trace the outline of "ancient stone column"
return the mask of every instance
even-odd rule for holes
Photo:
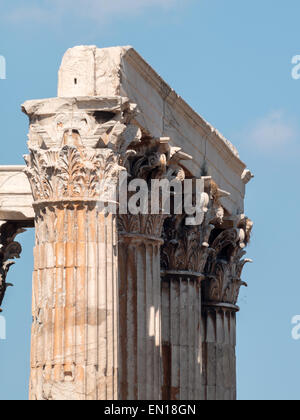
[[[200,273],[191,272],[167,271],[162,278],[162,335],[163,357],[162,361],[163,377],[163,400],[199,400],[201,379],[201,344],[200,331],[201,309],[201,283],[202,278]]]
[[[215,222],[222,218],[223,211],[215,200],[211,177],[205,177],[205,187],[207,198],[207,205],[204,217],[200,225],[191,226],[187,225],[187,214],[175,215],[165,220],[163,231],[164,245],[162,249],[162,330],[163,362],[163,400],[200,400],[201,394],[201,371],[202,367],[201,328],[201,283],[204,279],[204,269],[209,253],[208,241]]]
[[[105,206],[111,199],[110,194],[112,186],[117,185],[119,173],[125,169],[119,166],[120,156],[119,150],[129,138],[133,141],[140,131],[123,122],[129,107],[128,101],[120,98],[79,98],[59,99],[27,102],[23,109],[30,118],[29,148],[31,154],[26,157],[27,171],[34,198],[36,241],[34,253],[32,346],[31,365],[30,398],[39,400],[72,399],[118,399],[118,283],[116,214],[107,211]]]
[[[203,360],[202,385],[201,400],[236,400],[236,314],[239,310],[237,303],[240,287],[247,284],[240,280],[244,264],[252,260],[242,259],[245,254],[244,249],[250,239],[250,234],[253,222],[243,216],[232,221],[232,226],[223,230],[221,225],[215,227],[211,234],[209,242],[209,255],[205,271],[205,277],[202,290],[202,356]]]
[[[168,139],[162,138],[158,144],[158,148],[152,140],[146,147],[135,147],[135,154],[128,159],[127,169],[131,179],[143,181],[148,188],[147,203],[140,203],[144,208],[146,214],[119,214],[118,220],[119,246],[120,311],[121,316],[120,321],[120,373],[121,399],[142,400],[162,400],[162,379],[161,370],[162,366],[161,321],[162,316],[160,258],[162,241],[162,228],[166,215],[162,214],[162,203],[161,190],[157,191],[157,196],[151,181],[170,181],[181,182],[184,176],[182,168],[177,164],[180,159],[190,159],[177,148],[171,149],[165,156],[163,152],[168,150]],[[153,199],[159,210],[159,214],[154,213],[152,207]],[[129,195],[129,203],[133,197]]]
[[[82,97],[29,102],[24,105],[24,110],[30,117],[29,147],[30,155],[26,157],[28,175],[33,191],[35,215],[36,239],[33,284],[33,316],[30,397],[37,400],[78,399],[104,400],[125,399],[161,399],[161,343],[160,322],[161,312],[160,289],[160,250],[163,215],[128,215],[117,208],[122,198],[112,193],[119,188],[120,174],[126,173],[129,179],[142,179],[151,186],[151,179],[176,177],[176,164],[181,149],[172,150],[167,139],[144,138],[140,128],[130,123],[134,115],[134,107],[124,98],[86,98]]]
[[[29,116],[30,124],[26,176],[22,167],[1,167],[0,217],[4,222],[0,229],[0,306],[8,285],[6,277],[12,258],[17,257],[22,249],[13,239],[22,227],[31,227],[34,221],[36,236],[34,253],[32,342],[30,396],[32,400],[183,399],[230,399],[235,397],[235,319],[237,294],[241,284],[242,250],[249,240],[251,224],[245,217],[237,220],[235,216],[243,211],[246,184],[253,176],[240,159],[236,148],[215,129],[189,107],[131,47],[122,47],[99,49],[94,46],[80,46],[68,50],[63,59],[59,74],[58,98],[26,102],[22,110]],[[186,225],[187,215],[165,210],[164,194],[153,186],[156,181],[172,181],[181,185],[186,177],[194,180],[204,174],[208,203],[205,218],[195,226]],[[131,188],[134,181],[143,181],[148,191],[148,203]],[[127,207],[133,202],[140,203],[140,212],[131,212]],[[213,180],[228,193],[221,191]],[[192,156],[183,154],[181,147]],[[152,209],[153,196],[156,207]]]
[[[141,225],[132,230],[122,224],[119,239],[119,269],[120,291],[120,345],[120,400],[161,400],[161,310],[160,287],[160,247],[162,242],[158,233],[147,229],[143,230]]]

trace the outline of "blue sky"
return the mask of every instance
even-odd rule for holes
[[[240,399],[300,399],[300,341],[293,341],[291,335],[291,318],[300,313],[300,280],[298,271],[299,205],[298,171],[300,154],[300,80],[292,79],[292,57],[300,53],[299,32],[300,0],[254,0],[250,1],[230,0],[72,0],[0,0],[0,55],[5,56],[7,64],[7,80],[0,80],[1,164],[23,164],[22,156],[26,151],[27,118],[21,114],[20,105],[24,100],[56,96],[57,72],[62,56],[66,49],[75,45],[92,44],[101,47],[131,44],[192,107],[216,127],[238,147],[241,157],[256,176],[247,188],[246,213],[255,223],[253,238],[247,253],[255,262],[245,268],[244,279],[250,286],[241,292],[240,305],[242,310],[238,316],[238,395]],[[0,341],[0,399],[27,399],[28,393],[32,252],[35,232],[31,231],[20,236],[24,250],[22,258],[11,271],[9,279],[16,286],[9,290],[4,306],[7,325],[7,341]]]

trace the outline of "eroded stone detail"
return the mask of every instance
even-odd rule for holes
[[[111,186],[117,184],[119,172],[126,170],[121,165],[126,158],[127,147],[141,141],[141,132],[139,128],[128,123],[135,113],[126,99],[122,101],[114,98],[93,98],[82,98],[64,101],[60,99],[45,101],[28,102],[24,104],[23,109],[29,116],[31,122],[29,136],[29,143],[30,155],[24,157],[28,167],[26,172],[30,181],[35,202],[44,201],[75,199],[83,200],[92,199],[105,201],[110,195]],[[82,109],[85,105],[86,110]]]
[[[185,271],[203,274],[205,265],[209,254],[209,240],[211,232],[214,228],[215,223],[222,223],[224,211],[218,200],[218,188],[208,176],[205,180],[205,188],[207,196],[207,203],[203,210],[205,214],[201,225],[189,226],[186,223],[187,214],[175,215],[166,219],[163,231],[164,246],[162,248],[162,255],[161,259],[162,269],[166,271]]]
[[[122,169],[118,164],[118,157],[111,150],[99,149],[98,150],[78,148],[74,146],[65,146],[61,149],[53,149],[46,151],[42,151],[31,149],[31,154],[25,159],[28,166],[26,173],[30,181],[35,201],[57,201],[69,199],[104,199],[106,191],[104,184],[100,194],[100,185],[106,180],[117,180],[118,174]],[[110,187],[108,182],[106,188]]]
[[[68,100],[61,99],[25,104],[24,109],[30,118],[29,146],[30,155],[25,157],[27,168],[26,172],[31,184],[34,200],[36,231],[32,346],[31,399],[56,399],[54,390],[60,389],[61,398],[90,399],[160,399],[160,309],[160,260],[161,230],[165,215],[152,213],[139,215],[116,214],[109,209],[104,210],[98,203],[113,201],[111,190],[118,185],[120,173],[127,173],[129,182],[135,179],[143,180],[151,189],[151,181],[165,179],[183,181],[184,171],[180,164],[181,159],[191,159],[178,148],[171,148],[169,138],[148,138],[131,121],[136,111],[126,100],[77,98]],[[155,381],[147,387],[147,378],[140,362],[141,357],[146,360],[148,354],[153,355],[151,372],[155,371]],[[136,343],[140,338],[136,325],[138,316],[140,324],[144,319],[145,336],[137,351]],[[129,360],[126,351],[131,355],[131,370],[127,366]],[[143,295],[140,282],[146,285]],[[41,336],[43,345],[39,345]]]
[[[130,124],[130,122],[137,112],[135,104],[130,104],[128,98],[114,97],[110,98],[90,97],[81,97],[79,98],[56,98],[38,101],[26,101],[21,109],[30,117],[30,129],[29,133],[30,147],[41,149],[47,149],[69,145],[82,146],[94,148],[104,148],[108,147],[117,152],[126,151],[126,144],[129,138],[129,145],[135,138],[138,142],[140,137],[140,132],[139,128]]]
[[[61,72],[60,90],[67,97],[26,102],[22,109],[30,117],[29,146],[30,154],[25,158],[34,200],[36,239],[33,284],[33,319],[30,392],[32,399],[44,400],[73,399],[107,400],[122,399],[156,400],[165,399],[230,399],[235,399],[235,318],[238,293],[242,284],[241,275],[244,264],[244,248],[248,244],[252,225],[247,218],[230,216],[242,212],[245,185],[252,176],[239,159],[236,151],[218,132],[200,118],[131,50],[99,50],[94,47],[81,47],[66,55]],[[120,173],[128,172],[127,182],[138,179],[145,181],[149,188],[153,180],[171,180],[180,183],[186,178],[197,177],[204,159],[208,172],[228,194],[206,176],[207,210],[200,226],[186,226],[186,216],[171,216],[164,214],[116,214],[98,204],[113,202],[111,185],[117,186]],[[18,254],[19,249],[12,240],[10,252],[2,250],[4,279],[10,264],[7,255]],[[195,157],[196,162],[181,162],[191,158],[174,145],[182,147]],[[158,194],[159,210],[164,208],[162,197]],[[0,294],[8,285],[2,280]],[[114,96],[98,97],[97,93]],[[133,198],[130,192],[125,200]]]
[[[119,173],[126,170],[122,164],[126,157],[127,148],[142,138],[140,128],[130,125],[131,106],[125,98],[82,98],[67,100],[59,99],[31,102],[24,104],[24,110],[30,117],[29,145],[30,155],[25,158],[27,165],[27,174],[31,184],[34,200],[36,232],[35,265],[33,280],[33,314],[30,398],[39,400],[58,399],[92,400],[118,399],[118,325],[117,308],[118,304],[117,241],[116,215],[106,211],[98,204],[112,200],[112,188],[117,186]]]
[[[240,308],[236,307],[241,286],[247,286],[241,279],[242,271],[245,264],[251,260],[243,259],[246,247],[250,240],[252,222],[243,215],[235,217],[224,217],[222,224],[217,224],[211,233],[209,240],[209,253],[205,270],[205,278],[202,284],[202,317],[201,321],[203,333],[202,338],[202,379],[201,400],[236,400],[236,314]]]
[[[161,329],[161,314],[162,308],[161,295],[160,248],[163,241],[161,237],[163,224],[167,215],[162,213],[163,206],[162,197],[159,191],[155,198],[158,203],[159,214],[151,214],[152,180],[166,180],[181,183],[185,177],[185,173],[179,161],[190,158],[179,149],[170,147],[170,138],[150,139],[148,138],[129,151],[125,164],[129,176],[128,182],[136,179],[144,181],[148,191],[148,201],[145,207],[145,214],[118,214],[119,255],[120,303],[120,399],[162,399],[161,354],[162,350]],[[128,197],[129,203],[132,196],[129,192]]]
[[[13,284],[7,283],[6,280],[7,275],[10,268],[16,262],[12,261],[16,258],[19,258],[22,251],[22,248],[20,244],[14,240],[17,235],[25,231],[25,230],[21,228],[20,224],[12,222],[4,223],[6,222],[0,222],[0,306],[1,306],[6,292],[7,288]],[[2,311],[1,307],[0,310]]]
[[[241,280],[241,276],[243,268],[247,262],[251,262],[251,259],[243,259],[246,253],[244,249],[249,242],[251,233],[252,223],[249,219],[242,217],[238,223],[236,228],[231,228],[223,230],[216,229],[212,234],[209,249],[209,255],[205,271],[206,277],[203,289],[203,299],[205,303],[213,302],[218,303],[222,303],[236,305],[238,298],[241,286],[247,286],[247,284]]]
[[[180,148],[170,147],[170,138],[162,138],[158,139],[147,139],[128,150],[126,158],[123,162],[127,171],[128,177],[128,182],[137,179],[146,181],[148,189],[148,205],[145,214],[134,215],[130,214],[119,214],[118,221],[119,232],[147,235],[161,239],[162,227],[163,223],[168,215],[162,213],[163,206],[161,194],[154,199],[159,200],[159,214],[151,214],[151,208],[152,180],[166,180],[181,183],[185,178],[185,172],[182,166],[180,166],[180,162],[184,160],[190,160],[191,157],[182,152]],[[128,193],[128,201],[132,197],[133,193]]]
[[[201,373],[202,359],[200,342],[202,334],[201,317],[201,284],[204,277],[204,270],[210,250],[209,245],[210,235],[216,224],[221,224],[223,220],[224,210],[221,205],[219,199],[222,192],[210,177],[203,177],[206,202],[203,209],[204,215],[201,225],[190,226],[186,223],[187,215],[174,215],[165,220],[163,231],[164,243],[161,254],[162,280],[162,343],[163,365],[163,399],[170,400],[200,400],[202,390]]]

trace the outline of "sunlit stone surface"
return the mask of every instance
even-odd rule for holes
[[[246,262],[244,250],[250,239],[252,223],[244,214],[245,186],[252,176],[240,159],[234,146],[184,102],[131,47],[98,48],[94,46],[79,46],[66,51],[59,71],[58,98],[27,101],[22,108],[30,120],[28,152],[25,167],[0,167],[0,197],[1,243],[0,260],[3,272],[0,285],[1,303],[4,296],[10,259],[18,257],[21,250],[13,239],[23,227],[35,226],[36,240],[34,251],[33,309],[30,396],[31,400],[218,400],[232,400],[236,398],[236,362],[235,357],[237,301],[240,287],[244,285],[241,279],[242,270]],[[200,226],[187,226],[187,214],[150,214],[136,215],[114,213],[104,204],[113,202],[110,185],[118,185],[119,175],[127,171],[135,179],[143,179],[150,188],[152,179],[166,179],[181,183],[186,179],[202,178],[207,201],[203,220]]]

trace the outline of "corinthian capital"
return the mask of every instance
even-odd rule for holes
[[[75,146],[64,146],[60,149],[42,150],[31,149],[30,155],[24,157],[27,164],[26,173],[31,184],[34,199],[36,202],[43,201],[57,201],[75,199],[81,200],[92,199],[97,200],[99,197],[99,187],[105,180],[110,181],[117,178],[118,173],[122,170],[118,163],[118,157],[109,149],[94,150],[86,149],[82,149]]]
[[[125,233],[137,233],[158,238],[161,237],[163,223],[167,215],[163,213],[163,195],[158,184],[157,196],[153,194],[153,181],[162,181],[173,182],[173,185],[182,183],[185,178],[185,173],[180,161],[193,159],[190,156],[183,153],[181,149],[170,146],[170,138],[145,138],[139,143],[131,146],[127,153],[123,163],[127,171],[128,177],[128,182],[138,180],[143,189],[141,199],[146,203],[142,211],[138,214],[134,214],[129,211],[128,214],[119,214],[118,220],[119,226],[119,231]],[[156,203],[158,212],[152,212],[153,199]],[[128,196],[129,200],[133,198],[136,194],[129,191]],[[170,193],[170,183],[166,188]]]
[[[125,98],[116,97],[112,98],[58,98],[39,101],[28,101],[23,106],[23,111],[29,116],[30,122],[29,140],[28,144],[30,152],[25,158],[27,165],[27,174],[30,181],[35,201],[57,201],[73,199],[86,200],[97,200],[101,188],[102,200],[106,189],[109,197],[111,183],[116,184],[120,172],[126,170],[122,165],[127,157],[127,151],[129,147],[141,142],[142,133],[139,127],[131,123],[136,111],[134,106]]]
[[[185,271],[203,274],[205,265],[209,254],[209,239],[215,223],[221,223],[224,213],[223,209],[219,202],[218,188],[210,177],[204,177],[205,194],[207,194],[208,202],[207,207],[203,209],[205,213],[202,223],[199,225],[191,226],[186,223],[187,214],[178,215],[174,215],[166,219],[163,230],[164,245],[162,248],[161,261],[162,269],[166,271]]]
[[[203,299],[205,304],[214,303],[222,303],[236,305],[238,299],[240,288],[247,285],[241,278],[243,268],[247,262],[251,262],[251,260],[242,258],[246,255],[245,248],[250,240],[250,236],[252,227],[252,223],[248,218],[241,216],[235,220],[235,226],[223,230],[220,228],[215,228],[211,235],[210,241],[209,254],[205,270],[206,277],[204,282],[203,293]]]

